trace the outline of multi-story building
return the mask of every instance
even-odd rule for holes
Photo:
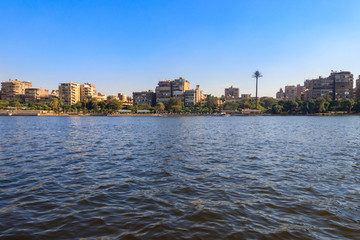
[[[184,95],[185,91],[190,90],[190,82],[181,77],[180,78],[173,80],[169,80],[159,81],[158,85],[155,90],[156,94],[156,103],[169,101],[171,97],[176,97],[181,98],[184,102]]]
[[[251,94],[241,94],[241,99],[250,99],[251,98]]]
[[[52,97],[59,97],[59,90],[57,89],[54,90],[53,89],[50,95]]]
[[[135,103],[142,104],[149,104],[152,106],[154,106],[156,103],[156,95],[152,90],[148,90],[148,91],[137,92],[133,92],[133,104],[137,104]]]
[[[358,99],[356,100],[360,99],[360,74],[357,80],[356,80],[355,95],[355,99]]]
[[[32,83],[27,81],[21,81],[17,79],[13,80],[11,79],[10,78],[8,82],[2,82],[1,85],[1,99],[4,100],[10,101],[15,99],[16,98],[23,98],[25,94],[25,89],[30,88],[32,87]]]
[[[45,102],[43,103],[49,102],[50,97],[49,92],[49,90],[44,89],[40,88],[29,88],[25,89],[25,103],[34,102]]]
[[[188,107],[196,105],[201,103],[202,95],[203,95],[203,91],[201,90],[199,85],[197,85],[195,89],[193,89],[185,90],[184,95],[184,105]]]
[[[282,88],[280,88],[280,89],[276,94],[276,99],[279,100],[284,100],[285,98],[285,94]]]
[[[171,82],[171,96],[173,97],[177,97],[183,99],[184,97],[184,92],[190,89],[190,83],[189,81],[184,79],[185,78],[179,77],[181,78],[176,79]]]
[[[290,100],[296,100],[297,92],[297,87],[292,85],[290,85],[292,86],[289,85],[285,86],[285,99]]]
[[[96,95],[96,89],[94,84],[86,83],[80,85],[80,98],[82,101],[85,97],[87,98],[91,98]]]
[[[75,104],[80,101],[80,84],[74,82],[70,82],[68,83],[61,83],[59,87],[59,97],[63,99],[65,104],[71,105]]]
[[[339,71],[341,72],[332,71],[329,77],[324,78],[320,76],[319,78],[310,80],[306,80],[304,83],[304,88],[306,89],[308,98],[312,98],[314,99],[328,95],[332,97],[332,99],[343,99],[341,100],[350,99],[353,97],[353,74],[347,71]],[[307,98],[304,93],[304,99],[308,99]]]
[[[229,88],[225,88],[225,97],[228,99],[234,98],[238,99],[240,95],[239,88],[234,88],[236,87],[232,86]]]
[[[165,80],[163,81],[159,81],[158,86],[157,86],[155,91],[156,93],[156,103],[169,101],[172,95],[171,86],[171,80]],[[135,104],[135,100],[133,97],[134,102]]]

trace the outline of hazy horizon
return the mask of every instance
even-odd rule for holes
[[[265,76],[259,80],[259,96],[274,96],[278,89],[287,85],[303,84],[304,80],[329,75],[331,71],[351,71],[356,79],[360,72],[358,68],[358,60],[360,33],[358,26],[360,22],[360,2],[356,1],[312,1],[308,0],[299,2],[287,1],[159,1],[12,1],[0,1],[0,32],[3,37],[0,41],[0,81],[6,81],[10,78],[31,81],[34,87],[39,87],[51,90],[57,88],[59,83],[72,81],[81,83],[88,82],[95,84],[98,91],[108,95],[120,93],[131,95],[133,91],[154,90],[159,80],[183,77],[190,81],[191,89],[199,84],[204,93],[220,96],[224,94],[224,89],[233,85],[240,88],[240,94],[247,93],[255,94],[255,81],[251,76],[257,69]]]

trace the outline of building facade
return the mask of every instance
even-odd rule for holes
[[[200,90],[200,85],[197,85],[195,89],[193,89],[185,90],[184,95],[184,104],[186,107],[190,107],[196,105],[196,104],[200,104],[203,97],[203,91]]]
[[[159,81],[158,86],[157,86],[155,91],[156,93],[156,103],[164,102],[169,101],[172,95],[170,94],[172,93],[171,88],[171,80],[166,80],[162,81]],[[133,97],[133,99],[135,103],[135,99]]]
[[[138,104],[144,105],[142,104],[150,104],[151,106],[155,106],[156,102],[156,94],[151,90],[147,90],[149,91],[133,92],[133,103],[135,106],[136,102]]]
[[[4,100],[10,101],[15,99],[18,98],[23,98],[25,95],[25,89],[30,88],[32,88],[32,83],[27,81],[21,81],[17,79],[13,80],[11,79],[10,78],[8,82],[2,82],[1,85],[1,99]]]
[[[45,103],[49,102],[50,99],[49,90],[44,89],[40,88],[28,88],[26,89],[25,90],[25,103],[34,102],[40,102]]]
[[[234,98],[238,99],[240,95],[240,93],[239,88],[234,88],[236,87],[232,86],[229,88],[225,88],[225,97],[228,99]]]
[[[284,100],[285,98],[285,94],[282,88],[280,88],[280,89],[276,94],[276,99],[279,100]]]
[[[71,105],[75,104],[80,101],[80,84],[74,82],[71,82],[67,83],[61,83],[59,87],[59,97],[63,99],[65,104],[70,105]]]
[[[171,96],[183,99],[184,97],[184,92],[188,90],[190,90],[190,83],[189,81],[184,79],[185,78],[179,77],[181,78],[176,79],[171,82]]]
[[[285,86],[285,99],[290,100],[296,100],[297,92],[297,87],[292,85],[289,85]]]
[[[81,101],[85,98],[91,98],[96,95],[96,89],[94,84],[86,83],[80,85],[80,97]]]
[[[324,78],[322,77],[316,78],[318,79],[306,80],[304,83],[304,87],[308,97],[314,99],[328,95],[332,97],[332,99],[339,99],[344,100],[353,98],[353,75],[351,72],[345,71],[336,72],[332,71],[329,77]],[[304,99],[308,99],[305,97],[304,95]]]

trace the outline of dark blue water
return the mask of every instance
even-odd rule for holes
[[[360,239],[360,116],[347,117],[20,117],[0,117],[0,239],[199,239]]]

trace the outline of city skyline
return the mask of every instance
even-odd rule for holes
[[[327,75],[332,70],[351,71],[356,79],[359,74],[358,59],[360,34],[358,29],[360,4],[356,1],[347,1],[345,5],[342,1],[304,1],[297,3],[282,1],[244,3],[236,1],[200,1],[196,2],[188,1],[177,2],[165,1],[111,1],[104,3],[97,1],[88,2],[84,1],[41,1],[37,2],[9,1],[1,1],[0,6],[0,33],[5,37],[0,40],[0,77],[3,82],[10,78],[31,81],[34,86],[51,90],[56,89],[59,83],[72,81],[79,82],[92,82],[103,94],[114,95],[120,92],[130,96],[132,92],[154,89],[154,83],[162,80],[183,77],[192,83],[201,85],[205,93],[217,96],[224,95],[223,89],[233,85],[240,89],[240,94],[247,93],[255,95],[255,80],[251,77],[254,70],[258,70],[265,76],[259,80],[259,96],[267,96],[274,97],[280,86],[295,85],[305,80]]]

